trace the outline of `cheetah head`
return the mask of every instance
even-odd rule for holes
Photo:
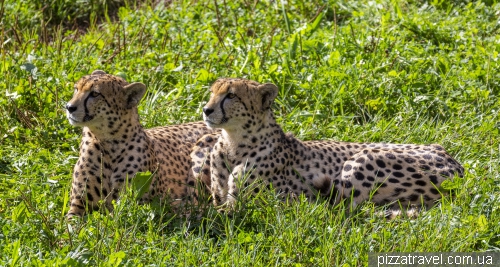
[[[66,106],[66,113],[70,124],[77,126],[85,126],[91,129],[96,128],[112,130],[116,128],[123,116],[130,114],[137,114],[137,105],[143,96],[146,90],[145,84],[139,83],[132,83],[130,84],[120,77],[108,74],[100,70],[96,70],[89,75],[83,77],[75,83],[73,96]]]
[[[209,100],[203,109],[203,114],[204,120],[208,127],[213,128],[221,128],[227,130],[236,130],[241,129],[255,122],[264,120],[267,115],[270,111],[271,106],[278,93],[278,87],[271,83],[261,84],[255,81],[235,78],[220,78],[211,87],[211,95]]]

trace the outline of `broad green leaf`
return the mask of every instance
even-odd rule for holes
[[[152,181],[153,176],[149,171],[147,172],[138,172],[132,180],[132,187],[134,191],[136,194],[137,199],[139,199],[148,191]]]

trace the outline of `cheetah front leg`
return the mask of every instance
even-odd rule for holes
[[[72,186],[70,194],[70,207],[66,217],[81,216],[85,214],[86,210],[91,211],[98,209],[101,200],[106,198],[110,192],[110,186],[105,177],[101,174],[100,170],[93,169],[88,167],[88,163],[83,162],[80,158],[74,168]]]
[[[202,182],[210,191],[211,185],[211,180],[210,159],[210,155],[218,139],[218,134],[208,134],[201,137],[193,147],[190,154],[191,162],[191,170],[193,174],[194,179]]]
[[[210,190],[213,198],[213,202],[215,206],[219,206],[226,203],[229,189],[229,183],[228,181],[230,177],[225,158],[225,155],[222,153],[214,153],[216,152],[210,154],[210,174],[211,172]],[[217,151],[219,144],[216,144],[214,150]]]
[[[228,189],[226,203],[229,209],[234,209],[236,206],[237,199],[239,195],[240,191],[240,187],[243,186],[249,177],[247,177],[247,173],[252,172],[253,167],[246,164],[241,164],[236,166],[231,170],[231,174],[229,175],[228,184]],[[252,177],[249,178],[253,181]],[[250,186],[252,185],[247,185]]]
[[[232,211],[235,207],[241,185],[243,181],[242,179],[246,179],[246,173],[252,168],[248,168],[247,164],[240,164],[231,169],[223,154],[213,155],[216,153],[211,153],[211,190],[215,206],[219,206],[223,205]]]

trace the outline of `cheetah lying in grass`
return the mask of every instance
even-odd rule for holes
[[[224,204],[233,207],[239,191],[237,180],[247,175],[246,186],[259,179],[279,192],[296,195],[303,194],[313,201],[318,194],[337,203],[342,199],[349,199],[352,206],[368,199],[378,204],[396,203],[401,206],[416,205],[432,206],[441,195],[438,189],[443,180],[452,178],[456,175],[463,176],[463,167],[438,145],[389,144],[352,143],[329,141],[300,141],[291,135],[285,134],[280,126],[276,123],[271,106],[279,90],[273,83],[261,84],[253,80],[227,78],[218,80],[211,86],[211,97],[203,110],[204,120],[209,127],[222,129],[221,135],[206,135],[200,139],[191,155],[193,162],[193,170],[205,181],[209,181],[214,204],[218,206]]]
[[[73,98],[66,104],[67,118],[72,125],[83,127],[83,134],[80,146],[80,156],[74,168],[69,212],[68,216],[82,216],[86,210],[97,210],[99,201],[104,200],[107,207],[111,209],[111,201],[118,198],[127,178],[132,179],[137,172],[150,171],[154,176],[148,192],[142,197],[141,201],[149,201],[153,197],[157,195],[164,197],[168,196],[171,200],[190,199],[196,200],[195,179],[189,174],[191,165],[189,155],[194,142],[203,135],[213,132],[201,122],[190,123],[144,130],[139,121],[137,106],[146,91],[145,85],[141,83],[128,83],[122,78],[97,70],[76,82]]]

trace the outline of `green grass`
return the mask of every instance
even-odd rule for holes
[[[328,4],[321,1],[175,1],[154,6],[147,2],[93,1],[89,3],[51,0],[45,9],[42,1],[7,1],[1,1],[0,123],[0,266],[69,266],[90,264],[104,266],[176,265],[185,266],[365,266],[368,260],[368,252],[415,251],[500,251],[500,63],[499,4],[494,1],[477,2],[461,1],[337,1]],[[455,198],[445,197],[440,205],[411,220],[401,218],[388,222],[375,215],[379,208],[367,203],[348,215],[340,207],[302,201],[283,203],[269,191],[255,197],[242,199],[238,211],[230,216],[217,213],[213,208],[203,209],[189,219],[175,215],[167,206],[137,205],[130,191],[118,204],[113,215],[94,213],[82,220],[69,223],[65,220],[73,165],[77,159],[80,130],[66,123],[63,106],[72,96],[73,82],[96,69],[126,76],[129,81],[139,81],[148,85],[148,93],[140,106],[142,123],[149,127],[201,120],[201,107],[208,98],[208,87],[218,76],[244,77],[262,82],[273,82],[281,88],[274,110],[282,127],[302,139],[329,139],[360,142],[440,143],[465,166],[466,176],[451,183]]]

